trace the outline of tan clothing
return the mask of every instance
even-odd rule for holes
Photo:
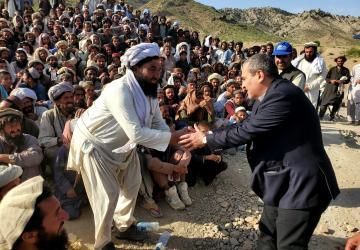
[[[43,157],[42,150],[36,138],[28,134],[24,134],[24,141],[22,145],[18,147],[13,146],[6,143],[4,139],[0,136],[0,154],[13,154],[15,158],[15,165],[22,167],[23,171],[22,177],[20,178],[24,181],[35,176],[40,175],[40,165],[42,161]]]
[[[156,99],[149,99],[150,111],[150,116],[142,128],[135,109],[133,94],[125,81],[126,76],[108,84],[101,94],[89,109],[81,116],[76,124],[71,143],[67,167],[71,170],[75,170],[81,173],[86,191],[94,214],[95,228],[95,249],[100,249],[111,241],[111,228],[113,219],[118,230],[125,231],[135,220],[133,214],[137,196],[141,182],[141,172],[139,159],[136,150],[136,144],[163,151],[167,148],[171,136],[171,132],[160,132],[169,130],[162,116]]]
[[[39,141],[41,145],[45,147],[45,149],[52,147],[57,146],[57,138],[61,138],[65,125],[66,121],[71,119],[71,116],[67,117],[61,113],[59,109],[55,106],[54,108],[43,113],[43,115],[40,122],[40,126]]]

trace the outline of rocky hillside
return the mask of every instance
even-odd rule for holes
[[[228,20],[221,11],[215,9],[215,8],[201,4],[192,0],[175,0],[171,1],[163,0],[151,0],[139,8],[141,9],[148,8],[155,14],[164,15],[173,20],[179,20],[181,27],[199,31],[202,37],[209,35],[218,36],[222,39],[228,39],[241,40],[246,42],[255,41],[263,42],[270,41],[276,41],[280,39],[279,37],[247,23],[238,23],[234,20]],[[133,1],[129,1],[130,4]]]
[[[352,35],[360,32],[360,17],[334,15],[320,10],[305,11],[298,14],[293,14],[280,9],[267,7],[269,8],[230,9],[229,8],[220,10],[226,20],[242,24],[247,24],[254,25],[258,28],[286,39],[289,40],[301,43],[308,41],[318,40],[325,44],[333,46],[346,45],[357,43],[352,39]]]
[[[218,10],[212,7],[204,5],[192,0],[175,0],[171,1],[161,0],[129,0],[135,7],[140,9],[149,8],[153,13],[165,15],[173,20],[179,20],[182,27],[200,31],[201,37],[211,34],[214,36],[218,36],[222,39],[228,39],[241,40],[245,42],[255,43],[260,43],[270,41],[276,42],[285,39],[300,44],[310,41],[320,41],[322,45],[333,46],[349,46],[360,45],[360,42],[352,39],[352,35],[360,32],[360,17],[335,15],[319,10],[321,9],[307,11],[297,14],[290,13],[280,9],[267,7],[265,8],[233,9],[229,8]]]

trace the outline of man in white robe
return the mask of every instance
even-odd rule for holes
[[[325,62],[321,56],[317,52],[317,44],[313,42],[304,44],[304,53],[292,61],[293,66],[294,66],[300,70],[305,74],[306,78],[306,82],[304,90],[305,93],[315,108],[319,107],[318,106],[318,102],[321,88],[325,85],[325,81],[327,73],[327,70]]]
[[[161,76],[160,51],[157,44],[142,43],[127,50],[122,59],[122,65],[126,66],[126,73],[123,77],[108,84],[94,103],[78,120],[73,135],[69,154],[68,169],[74,169],[81,173],[85,188],[94,214],[95,226],[95,249],[115,249],[111,239],[111,228],[113,219],[116,227],[120,233],[137,230],[133,225],[136,221],[133,215],[137,196],[141,182],[140,165],[136,149],[136,144],[161,151],[165,151],[169,144],[176,145],[178,138],[185,131],[178,131],[171,134],[168,127],[162,117],[156,97],[158,83]]]

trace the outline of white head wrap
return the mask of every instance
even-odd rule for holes
[[[212,79],[217,79],[219,82],[221,84],[223,80],[223,78],[220,74],[216,73],[214,73],[209,76],[208,77],[208,82],[211,82]]]
[[[182,46],[186,46],[187,57],[187,61],[190,65],[191,61],[190,56],[190,48],[189,44],[185,42],[182,42],[176,45],[176,52],[174,58],[175,56],[176,61],[179,61],[180,59],[180,50]]]
[[[138,30],[143,30],[147,32],[148,32],[149,28],[146,24],[140,24],[138,28]]]
[[[33,100],[35,102],[37,99],[36,92],[29,88],[17,88],[13,90],[12,90],[10,94],[12,96],[14,96],[22,100],[25,98],[29,98]]]
[[[44,179],[40,176],[36,176],[24,182],[10,190],[5,196],[2,200],[0,204],[0,216],[1,220],[0,227],[0,249],[11,249],[16,240],[19,238],[34,212],[35,208],[36,199],[42,194],[43,190],[43,185]]]
[[[151,57],[160,56],[160,50],[159,46],[155,43],[142,43],[129,48],[121,58],[122,65],[128,68],[129,68],[135,65],[142,60],[148,57]]]
[[[140,122],[141,127],[144,127],[149,119],[150,115],[150,106],[146,97],[143,91],[135,77],[133,72],[130,68],[145,58],[159,56],[160,52],[159,46],[155,43],[142,43],[128,49],[122,57],[121,56],[122,65],[126,66],[127,69],[125,74],[126,82],[132,94],[134,99],[136,112]]]
[[[212,38],[212,36],[210,35],[205,38],[204,46],[210,48],[212,44],[210,44],[210,38]]]
[[[18,178],[22,175],[23,171],[21,167],[16,165],[0,165],[0,188],[4,187],[6,185],[17,178]]]
[[[49,99],[53,102],[55,102],[56,99],[64,93],[67,92],[73,92],[74,90],[73,86],[69,83],[67,82],[63,82],[58,84],[57,84],[51,87],[48,92]]]

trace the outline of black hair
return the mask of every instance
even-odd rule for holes
[[[247,65],[249,72],[253,75],[259,70],[263,71],[268,76],[273,78],[277,78],[278,76],[278,71],[274,61],[271,56],[270,56],[266,54],[255,54],[255,55],[249,58],[245,63]]]
[[[3,130],[6,124],[11,123],[19,122],[21,125],[22,121],[21,117],[20,117],[16,115],[9,115],[7,116],[6,116],[2,118],[0,118],[0,131],[4,131]]]
[[[0,74],[1,78],[5,75],[7,75],[11,76],[11,74],[7,71],[1,71]]]

